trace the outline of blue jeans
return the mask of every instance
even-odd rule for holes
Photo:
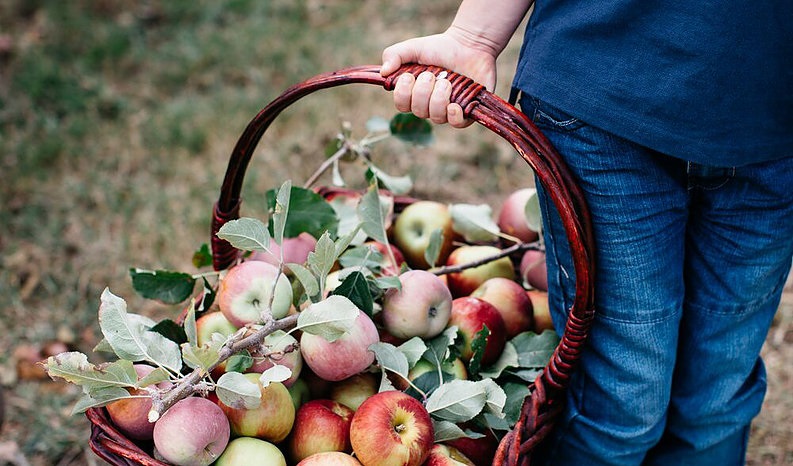
[[[759,412],[766,389],[766,375],[759,353],[778,305],[793,253],[793,156],[778,161],[739,167],[716,167],[696,165],[643,147],[591,126],[527,95],[520,100],[524,112],[539,126],[563,156],[584,192],[592,214],[596,247],[596,317],[584,355],[568,391],[566,412],[547,448],[548,465],[743,465],[750,423]],[[554,208],[540,188],[549,276],[549,293],[556,329],[562,332],[567,310],[573,302],[573,270],[566,236]]]

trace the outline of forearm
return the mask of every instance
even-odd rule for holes
[[[535,0],[464,0],[461,4],[453,21],[447,32],[455,36],[461,42],[484,51],[496,57],[502,52],[530,7]]]

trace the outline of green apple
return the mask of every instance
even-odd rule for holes
[[[283,453],[273,444],[264,440],[250,437],[239,437],[232,440],[218,459],[214,466],[286,466],[287,464]]]
[[[407,263],[413,268],[422,269],[429,269],[425,256],[425,252],[430,244],[432,233],[436,230],[442,231],[443,239],[437,264],[443,264],[453,248],[453,239],[454,235],[452,217],[447,205],[433,201],[418,201],[409,205],[399,214],[394,223],[392,235],[395,245],[403,254]]]

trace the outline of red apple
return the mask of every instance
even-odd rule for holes
[[[310,252],[314,251],[317,241],[311,234],[304,232],[295,237],[291,238],[284,238],[280,247],[275,241],[270,241],[269,252],[257,251],[252,254],[249,260],[266,262],[276,266],[278,266],[281,259],[281,252],[283,249],[283,263],[291,263],[304,264]]]
[[[548,280],[546,262],[546,256],[543,251],[535,250],[527,250],[522,257],[519,267],[521,276],[524,282],[532,288],[544,291],[548,291]]]
[[[253,365],[245,372],[250,372],[261,373],[275,365],[285,366],[292,371],[292,375],[286,380],[282,382],[286,387],[290,387],[298,378],[301,372],[303,364],[302,357],[300,353],[298,341],[291,335],[281,330],[276,330],[265,337],[262,343],[251,354],[254,360]]]
[[[218,399],[218,404],[229,420],[232,432],[237,436],[245,436],[254,437],[276,443],[285,439],[292,428],[295,417],[295,407],[288,389],[280,382],[271,382],[264,388],[259,381],[260,373],[248,373],[244,375],[251,381],[259,385],[261,393],[261,401],[258,407],[250,409],[229,406]]]
[[[473,462],[458,450],[456,448],[442,444],[434,444],[431,450],[429,457],[423,466],[477,466]]]
[[[471,293],[471,297],[477,297],[492,304],[499,312],[504,320],[508,339],[520,333],[531,329],[533,324],[533,315],[532,304],[523,287],[515,281],[501,277],[494,277],[486,281]]]
[[[472,343],[477,334],[486,326],[489,330],[481,363],[485,366],[496,361],[502,353],[506,343],[506,330],[503,318],[496,308],[489,303],[481,299],[468,296],[453,300],[449,326],[456,325],[462,337],[461,356],[465,361],[469,361],[473,355]]]
[[[387,249],[385,244],[377,241],[369,241],[363,244],[376,248],[374,249],[383,256],[383,260],[381,262],[381,274],[385,276],[394,276],[399,275],[402,266],[405,262],[404,256],[398,248],[392,244],[389,244]],[[391,250],[395,263],[392,263],[391,256],[388,252],[389,248]]]
[[[376,326],[366,314],[359,310],[359,314],[350,330],[331,343],[323,337],[305,332],[301,336],[300,343],[301,351],[304,361],[318,377],[329,381],[337,381],[342,380],[366,369],[374,362],[374,354],[368,347],[380,340]]]
[[[214,466],[286,466],[287,464],[283,453],[273,444],[264,440],[248,437],[238,437],[230,442]]]
[[[429,265],[425,258],[425,252],[428,248],[433,231],[440,229],[443,235],[443,239],[437,264],[443,264],[453,248],[454,232],[452,226],[452,218],[447,205],[433,201],[418,201],[407,206],[400,214],[394,223],[393,230],[393,239],[396,246],[403,254],[407,262],[412,268],[423,269],[428,269]]]
[[[257,261],[246,261],[230,268],[220,283],[216,298],[221,312],[235,327],[242,327],[248,324],[260,322],[262,318],[262,312],[268,307],[275,283],[275,296],[270,310],[273,318],[279,319],[287,315],[290,309],[292,301],[292,290],[290,282],[285,275],[278,273],[278,268],[265,262]]]
[[[296,415],[294,426],[288,441],[288,447],[291,458],[294,462],[298,462],[316,453],[329,451],[352,452],[349,436],[350,426],[354,411],[350,408],[338,402],[326,399],[310,400],[301,406]]]
[[[448,323],[451,308],[452,296],[448,288],[438,276],[425,270],[410,270],[398,276],[402,287],[388,289],[383,299],[382,316],[385,329],[392,335],[398,338],[408,339],[417,336],[425,339],[434,337],[441,333]]]
[[[447,274],[448,287],[454,297],[468,296],[483,283],[490,278],[501,277],[514,280],[515,276],[514,268],[509,257],[502,257],[478,266],[466,268],[460,272]],[[446,263],[447,266],[458,266],[473,263],[499,254],[501,250],[495,246],[481,245],[465,245],[453,250]]]
[[[330,388],[329,397],[333,400],[343,404],[354,411],[369,397],[377,393],[379,388],[380,381],[378,376],[373,373],[366,372],[353,375],[346,379],[333,383]]]
[[[360,462],[354,457],[348,454],[340,452],[324,452],[320,453],[317,453],[303,460],[296,465],[298,466],[362,466]]]
[[[433,444],[434,434],[432,422],[427,411],[419,401],[400,391],[388,391],[379,393],[365,400],[354,414],[350,430],[351,443],[356,456],[364,466],[421,466],[428,457]]]
[[[549,306],[548,293],[544,291],[534,290],[528,290],[527,293],[532,302],[533,308],[534,332],[538,334],[545,330],[554,330],[554,326],[552,320]]]
[[[492,431],[487,430],[483,432],[484,437],[474,438],[463,437],[444,442],[446,444],[455,448],[477,465],[487,465],[491,464],[499,444],[499,439],[494,435]]]
[[[122,433],[131,438],[137,440],[151,440],[152,438],[155,424],[148,421],[148,414],[151,409],[152,403],[147,391],[143,389],[129,389],[130,394],[141,396],[138,398],[125,398],[109,403],[106,407],[109,416],[113,423]],[[139,380],[153,371],[154,367],[144,364],[134,364],[134,368],[137,374]],[[157,386],[164,388],[171,383],[162,383]]]
[[[168,462],[177,465],[192,465],[205,466],[210,464],[218,458],[225,449],[229,441],[230,435],[229,422],[221,409],[213,402],[201,397],[188,397],[177,402],[165,412],[155,424],[153,435],[154,445],[159,455]]]
[[[525,243],[530,242],[537,241],[539,237],[538,232],[530,228],[525,211],[527,202],[532,196],[536,195],[536,190],[532,188],[523,188],[515,191],[506,197],[499,211],[497,219],[497,224],[502,232],[517,238]]]

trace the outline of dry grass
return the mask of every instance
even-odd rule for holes
[[[126,270],[131,266],[191,270],[191,253],[208,239],[209,218],[231,148],[248,119],[287,86],[315,74],[352,65],[378,62],[382,47],[406,37],[441,30],[451,18],[458,2],[403,0],[385,2],[294,0],[159,1],[83,0],[64,2],[8,0],[0,2],[0,283],[0,316],[5,329],[0,335],[0,378],[6,397],[6,421],[0,433],[0,464],[67,465],[98,463],[87,449],[87,421],[68,414],[78,394],[74,387],[48,382],[31,362],[56,343],[89,352],[97,340],[96,311],[100,292],[105,286],[127,299],[132,310],[163,318],[174,311],[134,297]],[[358,86],[318,93],[286,112],[267,134],[247,176],[245,213],[254,213],[262,207],[261,194],[286,179],[304,180],[322,157],[322,147],[346,119],[360,132],[367,118],[393,114],[388,96],[382,91]],[[507,145],[479,127],[460,132],[437,127],[437,143],[426,149],[390,146],[375,154],[387,166],[417,175],[417,196],[447,200],[496,202],[500,194],[531,182],[529,173]],[[793,464],[793,432],[786,418],[791,409],[790,343],[793,332],[793,302],[787,301],[766,347],[771,383],[767,405],[755,427],[750,454],[752,464]],[[519,44],[513,43],[505,54],[499,93],[504,95]]]

